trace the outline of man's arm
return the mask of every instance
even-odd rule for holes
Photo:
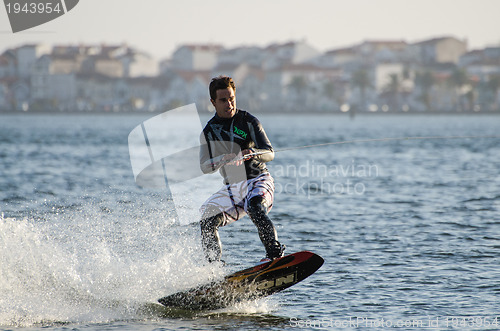
[[[213,157],[209,141],[208,143],[204,133],[202,133],[200,137],[200,168],[204,174],[208,174],[213,173],[218,170],[223,166],[227,164],[231,164],[240,165],[243,161],[230,162],[238,156],[233,153],[227,154],[223,154],[218,156],[214,156]]]
[[[200,167],[201,171],[205,174],[209,174],[217,171],[220,167],[215,166],[222,160],[222,156],[217,157],[213,158],[211,154],[209,143],[207,140],[204,132],[202,132],[200,136]]]
[[[255,147],[251,148],[249,152],[260,154],[252,157],[254,159],[262,163],[271,162],[274,158],[274,151],[272,146],[260,122],[257,118],[254,118],[249,124],[250,133],[251,137],[255,144]]]

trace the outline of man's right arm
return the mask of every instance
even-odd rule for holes
[[[221,161],[222,157],[212,158],[210,151],[209,143],[206,138],[203,131],[200,136],[200,165],[201,171],[205,174],[209,174],[217,171],[219,167],[215,167]]]
[[[231,161],[238,157],[235,153],[226,154],[222,154],[217,156],[213,156],[210,145],[210,141],[207,141],[206,137],[203,132],[200,137],[200,169],[204,174],[208,174],[213,173],[218,170],[223,166],[229,164],[239,165],[244,161],[236,161],[236,164]]]

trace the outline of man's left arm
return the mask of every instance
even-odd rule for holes
[[[253,159],[263,163],[269,162],[274,159],[274,151],[272,146],[266,134],[264,129],[259,121],[255,118],[254,120],[249,123],[250,136],[256,145],[250,149],[250,153],[257,153],[258,155],[253,156]]]

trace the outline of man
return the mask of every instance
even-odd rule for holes
[[[271,260],[283,256],[284,246],[278,242],[277,234],[272,222],[267,215],[268,211],[272,208],[274,193],[274,181],[264,163],[274,160],[274,151],[267,136],[258,119],[247,112],[236,108],[235,86],[231,77],[221,76],[212,79],[209,88],[211,102],[217,113],[209,121],[203,130],[201,137],[200,163],[203,173],[212,173],[218,170],[224,179],[224,186],[201,206],[202,217],[200,223],[201,228],[202,244],[208,262],[220,261],[221,253],[221,244],[217,228],[230,224],[248,214],[258,230],[259,236],[266,250],[266,259]]]

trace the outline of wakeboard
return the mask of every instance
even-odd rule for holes
[[[239,302],[252,300],[270,295],[283,290],[298,283],[314,273],[322,266],[324,262],[323,258],[316,254],[308,251],[302,251],[268,262],[262,263],[250,268],[242,270],[226,276],[221,280],[202,285],[161,298],[157,301],[166,307],[193,310],[210,310],[224,308]]]

